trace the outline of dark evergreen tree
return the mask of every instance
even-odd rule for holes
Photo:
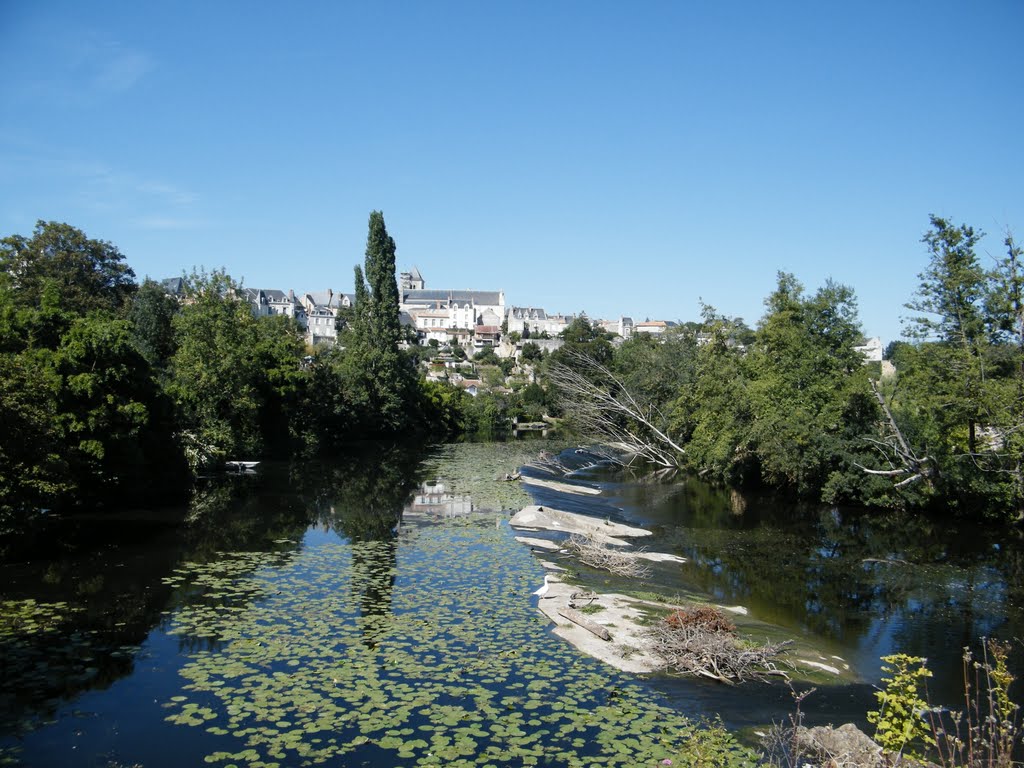
[[[399,313],[399,297],[395,271],[396,244],[387,232],[382,212],[375,211],[370,214],[364,269],[357,266],[355,270],[355,309],[351,326],[345,337],[346,353],[345,373],[356,411],[362,415],[362,431],[368,436],[374,434],[396,434],[418,422],[420,392],[416,372],[407,356],[400,350],[401,328]]]

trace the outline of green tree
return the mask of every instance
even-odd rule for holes
[[[136,495],[145,490],[150,479],[160,471],[173,473],[174,467],[166,463],[174,453],[170,438],[170,424],[166,421],[158,390],[150,375],[149,365],[135,347],[130,323],[98,313],[92,313],[76,320],[63,339],[53,359],[56,372],[61,378],[57,423],[67,449],[66,455],[70,471],[77,479],[79,499],[107,499],[118,490]]]
[[[163,369],[168,363],[174,352],[175,345],[173,323],[173,318],[178,310],[178,300],[167,293],[162,285],[147,278],[142,284],[132,299],[128,316],[133,326],[136,346],[152,367],[156,369]]]
[[[566,343],[552,355],[555,361],[571,365],[570,359],[578,353],[603,366],[607,366],[611,362],[613,355],[613,349],[610,340],[610,335],[597,325],[592,323],[585,315],[577,316],[559,335]]]
[[[302,390],[297,399],[298,403],[291,427],[303,442],[303,450],[311,455],[322,452],[336,452],[353,439],[359,420],[351,389],[347,384],[346,373],[348,369],[345,352],[337,347],[317,348],[306,363],[301,381]]]
[[[931,229],[924,237],[930,263],[920,275],[921,283],[908,307],[918,313],[906,320],[905,334],[914,342],[910,349],[901,350],[897,366],[898,380],[891,397],[893,417],[908,443],[927,455],[933,484],[943,504],[967,510],[1022,508],[1019,433],[1021,406],[1017,373],[1021,370],[1016,319],[1021,305],[1019,255],[1009,238],[1007,255],[990,273],[982,268],[975,250],[982,235],[966,225],[955,225],[945,219],[931,216]]]
[[[829,281],[811,297],[805,297],[803,287],[792,274],[779,273],[777,289],[766,299],[766,312],[745,362],[750,374],[749,392],[753,419],[748,433],[764,477],[770,485],[787,488],[803,495],[817,495],[832,475],[854,470],[843,460],[850,450],[851,431],[859,436],[871,430],[878,417],[871,405],[868,382],[862,359],[854,347],[862,339],[854,294],[850,288]]]
[[[539,346],[533,342],[527,342],[523,344],[521,351],[521,361],[528,363],[535,363],[541,361],[543,358],[543,353]]]
[[[196,272],[186,280],[186,301],[174,319],[174,330],[178,345],[172,360],[168,391],[176,403],[178,423],[192,464],[198,466],[222,459],[261,455],[264,447],[260,428],[260,419],[263,394],[261,360],[251,353],[257,344],[256,320],[247,304],[238,298],[238,287],[224,271]]]
[[[58,401],[61,385],[59,376],[53,367],[52,354],[49,350],[30,350],[19,353],[0,351],[0,365],[5,373],[0,378],[0,422],[4,425],[0,433],[0,534],[7,534],[25,527],[41,509],[59,506],[73,494],[75,483],[69,472],[64,441],[56,424],[59,412]]]
[[[932,230],[926,233],[923,239],[930,255],[929,264],[919,276],[921,281],[915,296],[906,306],[918,314],[906,320],[905,335],[918,341],[927,366],[937,374],[931,381],[934,391],[944,402],[936,436],[954,453],[964,447],[973,454],[976,440],[976,427],[980,417],[987,341],[984,307],[986,275],[977,258],[975,246],[982,235],[966,225],[955,226],[947,220],[933,215],[931,219]]]
[[[346,379],[353,393],[357,410],[362,416],[361,430],[365,436],[397,433],[420,421],[422,415],[419,411],[421,393],[416,372],[409,359],[398,347],[402,336],[399,315],[399,298],[395,272],[396,244],[387,232],[382,213],[375,211],[370,214],[364,271],[359,266],[355,266],[355,299],[354,316],[346,338]]]
[[[750,377],[741,350],[732,342],[735,328],[734,322],[716,312],[709,304],[702,307],[704,331],[708,339],[696,351],[692,384],[681,391],[672,409],[672,428],[685,444],[687,466],[707,477],[736,485],[758,480],[757,464],[750,436],[753,413],[749,391]]]
[[[135,290],[134,273],[124,262],[124,258],[117,248],[108,242],[90,239],[81,231],[66,224],[39,220],[31,238],[15,235],[0,240],[0,286],[12,292],[21,303],[30,306],[40,305],[48,285],[58,292],[64,310],[74,314],[84,314],[92,310],[123,311]]]
[[[982,235],[966,225],[957,226],[945,219],[932,215],[930,219],[932,228],[921,240],[927,245],[930,258],[928,266],[919,276],[920,284],[915,296],[906,306],[917,314],[907,320],[906,335],[919,340],[938,340],[968,349],[976,345],[984,332],[983,303],[986,277],[975,252],[975,246]]]
[[[674,329],[659,338],[646,334],[638,334],[625,341],[615,350],[611,367],[623,384],[645,408],[666,413],[681,391],[691,386],[696,358],[696,340],[693,334]]]
[[[299,431],[297,418],[302,399],[307,392],[306,381],[309,374],[302,369],[301,361],[305,353],[304,335],[295,320],[285,315],[272,315],[255,319],[255,343],[251,352],[257,363],[259,372],[257,388],[259,392],[260,410],[260,429],[267,455],[289,455],[306,437]]]

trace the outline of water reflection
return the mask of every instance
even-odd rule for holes
[[[410,637],[430,629],[432,618],[397,576],[411,560],[474,556],[482,577],[452,586],[450,574],[430,571],[432,599],[454,602],[481,594],[494,566],[490,548],[502,543],[491,525],[487,541],[466,530],[464,539],[426,550],[408,546],[417,522],[464,517],[487,498],[489,510],[507,507],[514,484],[497,483],[499,449],[489,445],[459,459],[468,469],[456,484],[435,468],[425,469],[420,450],[385,445],[334,461],[263,465],[257,475],[210,478],[187,507],[123,517],[78,520],[45,558],[0,566],[0,599],[5,601],[0,636],[0,737],[40,726],[85,691],[103,689],[110,710],[118,711],[116,682],[127,676],[166,675],[152,684],[163,699],[180,684],[174,670],[178,657],[231,646],[220,635],[189,631],[168,639],[161,633],[181,609],[224,618],[280,603],[282,621],[303,619],[336,640],[336,623],[347,620],[357,636],[355,644],[383,664],[382,636],[414,610],[423,613],[422,623],[409,626]],[[574,452],[572,480],[602,486],[603,495],[564,497],[540,488],[544,504],[652,526],[657,532],[651,548],[676,552],[690,559],[684,566],[658,569],[662,591],[697,589],[724,603],[747,605],[755,617],[808,637],[847,659],[869,681],[878,682],[878,656],[898,650],[929,657],[937,674],[931,685],[934,700],[956,703],[960,649],[983,635],[1007,638],[1024,636],[1020,606],[1024,568],[1020,534],[898,514],[872,515],[847,510],[800,507],[720,491],[698,482],[650,483],[610,472]],[[729,723],[763,722],[787,711],[789,694],[780,689],[748,688],[740,692],[686,681],[657,679],[653,683],[688,713],[721,712]],[[305,589],[301,560],[325,541],[345,555],[319,566],[318,581],[297,601],[266,591],[285,570]],[[874,703],[867,685],[815,696],[813,706],[826,719],[844,720]],[[507,609],[521,605],[507,595],[524,593],[537,579],[531,574],[472,610],[495,615],[494,632],[502,627]],[[270,627],[257,623],[253,627],[282,648],[288,647],[290,626]],[[217,569],[218,581],[178,578],[181,573],[202,574],[206,563]],[[468,478],[478,478],[489,498],[464,493]],[[159,643],[159,662],[140,662]],[[448,631],[457,636],[461,613]]]
[[[472,497],[468,494],[455,493],[450,490],[445,482],[435,480],[421,483],[405,512],[406,516],[437,518],[442,519],[467,515],[474,511],[474,505]]]
[[[417,481],[416,472],[422,453],[417,449],[383,446],[361,449],[358,454],[331,462],[294,465],[264,463],[256,474],[227,473],[203,479],[187,506],[75,517],[55,526],[45,551],[33,543],[32,558],[0,564],[0,735],[29,731],[50,720],[62,703],[92,689],[106,688],[135,671],[138,649],[180,607],[200,605],[211,611],[239,611],[261,597],[261,593],[237,593],[214,584],[179,583],[175,576],[184,565],[219,561],[225,552],[278,552],[282,566],[298,553],[309,526],[320,525],[352,541],[392,540]],[[375,575],[354,587],[366,618],[387,611],[394,582],[396,547],[395,542],[367,551],[373,555],[355,571]],[[221,647],[217,636],[187,634],[176,637],[178,651],[189,654]],[[239,577],[254,568],[243,558],[236,561]]]
[[[959,661],[963,646],[976,647],[980,637],[1020,638],[1024,625],[1020,611],[1022,547],[1018,530],[992,532],[975,523],[890,512],[875,514],[859,510],[799,506],[766,498],[747,498],[745,506],[736,504],[735,495],[692,480],[659,487],[624,481],[610,484],[612,499],[623,517],[655,525],[664,542],[689,560],[679,572],[680,582],[698,588],[720,602],[745,604],[759,618],[833,645],[868,681],[879,682],[880,656],[900,651],[928,657],[937,673],[930,686],[937,700],[952,702],[959,699]]]

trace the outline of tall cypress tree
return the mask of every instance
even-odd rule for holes
[[[358,388],[357,405],[365,412],[365,429],[378,433],[392,433],[404,429],[411,421],[414,398],[417,391],[415,372],[398,347],[401,336],[399,313],[399,297],[395,268],[396,244],[387,232],[382,212],[373,211],[370,216],[364,268],[355,267],[355,315],[348,343],[351,356],[353,383]]]

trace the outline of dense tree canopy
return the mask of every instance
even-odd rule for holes
[[[982,234],[934,215],[923,239],[929,259],[918,290],[906,306],[914,312],[907,325],[909,341],[889,345],[895,375],[880,376],[880,369],[867,365],[856,347],[863,341],[853,290],[830,281],[810,295],[793,275],[780,272],[776,288],[765,300],[765,313],[754,332],[705,306],[702,323],[686,323],[666,339],[635,338],[615,348],[600,346],[598,334],[580,324],[567,334],[567,345],[551,358],[552,381],[562,392],[563,409],[579,427],[623,446],[659,445],[657,464],[669,459],[679,467],[730,484],[763,485],[801,496],[829,501],[905,507],[952,507],[970,515],[1024,513],[1024,282],[1019,249],[1008,236],[1006,255],[991,269],[982,268],[975,251]],[[595,349],[587,364],[579,357]],[[568,367],[585,376],[567,374]]]
[[[48,288],[56,291],[65,310],[70,313],[81,314],[98,309],[121,312],[135,289],[134,273],[124,262],[124,258],[115,246],[107,242],[90,239],[81,231],[66,224],[39,220],[31,238],[15,235],[0,240],[0,286],[14,293],[23,305],[40,305]]]
[[[887,353],[896,373],[865,365],[856,347],[862,340],[853,290],[830,281],[809,293],[792,274],[780,273],[756,330],[705,305],[700,321],[683,323],[667,334],[619,340],[582,316],[565,329],[562,348],[549,356],[531,341],[522,346],[521,367],[489,350],[467,365],[490,385],[474,397],[444,381],[425,381],[405,345],[395,273],[396,246],[379,211],[370,214],[364,265],[355,268],[355,301],[336,348],[307,347],[297,324],[287,316],[256,317],[237,283],[223,271],[201,272],[185,277],[185,297],[170,296],[154,281],[138,286],[120,251],[65,224],[39,222],[31,237],[13,235],[0,243],[0,531],[17,528],[42,510],[139,501],[183,480],[186,457],[194,467],[215,466],[226,458],[311,455],[367,438],[448,437],[467,432],[499,434],[516,419],[531,421],[562,414],[585,435],[633,449],[648,462],[735,485],[763,485],[804,498],[908,508],[952,507],[965,514],[1014,516],[1024,513],[1024,284],[1019,248],[1008,235],[1005,254],[987,269],[975,253],[983,234],[934,215],[923,240],[928,260],[908,306],[907,341],[890,344]],[[457,346],[420,351],[424,361],[437,354],[466,360],[465,350]]]

